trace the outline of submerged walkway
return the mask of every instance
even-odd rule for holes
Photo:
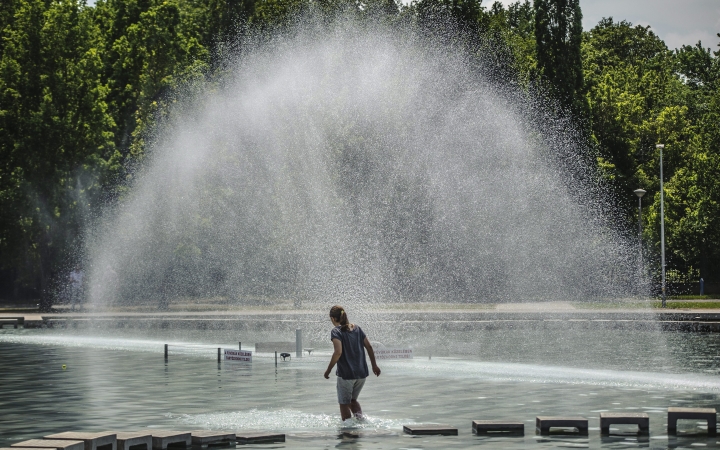
[[[691,308],[687,309],[640,307],[635,303],[628,303],[630,307],[617,304],[566,302],[551,301],[547,302],[488,304],[452,304],[382,305],[363,312],[364,318],[380,322],[399,320],[407,324],[420,324],[424,327],[445,329],[488,328],[511,326],[547,327],[556,324],[579,326],[600,326],[614,328],[631,328],[660,327],[668,330],[720,332],[720,309]],[[52,313],[28,314],[0,311],[0,323],[6,324],[13,320],[26,327],[105,326],[151,328],[205,328],[228,329],[244,328],[251,322],[262,328],[262,323],[266,322],[300,326],[304,323],[322,322],[326,320],[327,310],[318,308],[280,309],[253,306],[245,309],[194,311],[173,310],[184,305],[171,305],[171,310],[102,311],[87,309],[75,311],[60,306]]]

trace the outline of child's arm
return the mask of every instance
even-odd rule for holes
[[[374,353],[372,346],[366,336],[363,343],[367,351],[370,358],[371,363],[373,372],[376,376],[379,376],[381,372],[380,368],[377,366]]]
[[[332,339],[334,347],[334,352],[332,356],[328,367],[324,375],[325,378],[328,379],[330,375],[332,369],[340,358],[342,354],[342,342],[338,339]]]

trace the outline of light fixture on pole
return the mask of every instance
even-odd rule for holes
[[[661,284],[662,306],[664,309],[666,306],[666,276],[665,253],[664,223],[664,199],[663,176],[663,163],[662,152],[664,148],[664,144],[657,144],[656,147],[660,153],[660,200],[661,232]]]

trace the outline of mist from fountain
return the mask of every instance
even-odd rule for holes
[[[89,299],[94,308],[121,308],[141,304],[165,306],[177,298],[219,298],[231,305],[291,303],[341,304],[367,311],[392,302],[485,303],[572,300],[603,300],[643,293],[646,283],[638,280],[636,248],[615,225],[617,214],[588,160],[590,152],[570,121],[552,115],[543,96],[529,94],[511,80],[503,80],[462,46],[344,17],[322,27],[313,21],[249,48],[229,62],[227,76],[182,99],[149,145],[148,155],[126,195],[88,235]],[[118,283],[108,282],[109,273],[117,274]]]

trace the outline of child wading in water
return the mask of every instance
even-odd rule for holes
[[[328,380],[332,369],[337,362],[337,392],[341,415],[343,421],[352,417],[362,418],[361,406],[357,401],[358,396],[364,385],[365,380],[369,373],[365,355],[365,348],[368,352],[374,375],[379,376],[381,371],[376,363],[373,349],[365,334],[359,326],[349,323],[346,313],[341,306],[333,306],[330,311],[330,319],[335,327],[331,332],[331,340],[334,346],[334,352],[324,376]]]

